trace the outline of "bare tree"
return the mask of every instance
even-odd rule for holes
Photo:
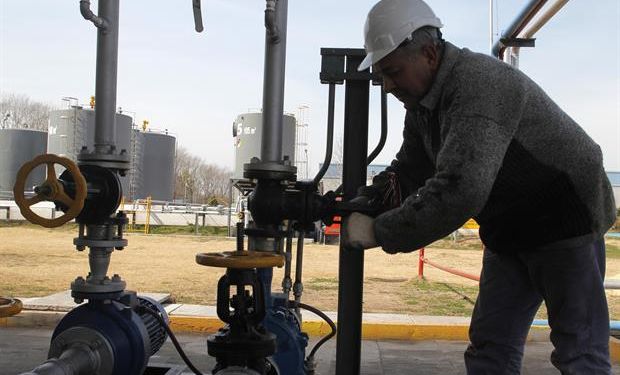
[[[191,202],[207,204],[229,204],[227,194],[229,181],[232,175],[232,171],[213,164],[209,164],[200,158],[190,154],[186,149],[179,147],[177,151],[175,167],[175,175],[176,179],[175,188],[175,197],[182,198],[187,202]]]
[[[54,109],[50,105],[31,100],[27,95],[7,94],[0,97],[0,127],[5,128],[24,128],[47,131],[49,119],[49,112]]]

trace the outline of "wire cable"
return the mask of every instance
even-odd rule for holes
[[[143,306],[139,306],[136,308],[140,311],[143,311],[155,317],[160,324],[165,330],[169,336],[175,348],[185,363],[192,372],[197,375],[205,375],[198,370],[187,356],[181,347],[176,337],[173,332],[160,314],[160,313],[153,310],[147,307]]]
[[[318,349],[326,342],[336,335],[337,328],[334,322],[324,313],[318,309],[312,306],[300,302],[296,304],[301,308],[309,311],[321,317],[329,325],[332,330],[329,334],[324,337],[315,344],[308,357],[309,358],[313,357]],[[289,302],[295,304],[295,301],[291,301]]]

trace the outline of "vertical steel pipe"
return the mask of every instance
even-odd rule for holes
[[[119,12],[119,0],[100,0],[98,7],[98,16],[102,18],[106,21],[106,28],[98,28],[97,45],[96,88],[95,131],[95,151],[98,153],[109,153],[115,144],[115,125],[117,82],[118,50]]]
[[[336,361],[336,375],[358,375],[360,371],[361,340],[363,288],[364,255],[363,251],[343,247],[342,242],[340,246],[339,265],[338,324]],[[366,165],[368,140],[369,80],[346,80],[345,103],[343,167],[343,191],[345,201],[353,198],[356,194],[359,187],[366,184]],[[348,55],[346,65],[346,72],[355,73],[364,56],[352,56]]]
[[[283,109],[284,105],[284,95],[285,75],[287,20],[288,0],[278,0],[276,6],[275,17],[278,33],[277,39],[266,29],[265,46],[263,101],[263,109],[262,118],[263,124],[261,146],[261,160],[264,162],[280,162],[282,158]]]

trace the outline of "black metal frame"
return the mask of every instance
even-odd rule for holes
[[[360,72],[357,69],[365,56],[364,49],[337,49],[325,48],[321,50],[322,60],[321,82],[325,84],[345,84],[344,150],[343,155],[343,192],[345,201],[352,199],[356,194],[359,187],[366,184],[366,165],[368,146],[369,100],[370,82],[378,83],[381,79],[367,70]],[[360,370],[362,314],[363,288],[364,255],[362,251],[347,248],[340,244],[339,266],[338,325],[336,363],[336,375],[359,374]]]

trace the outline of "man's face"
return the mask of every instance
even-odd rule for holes
[[[437,51],[434,47],[426,46],[419,53],[413,54],[400,48],[394,51],[373,66],[373,70],[378,73],[383,77],[383,86],[385,91],[394,95],[397,99],[403,103],[406,109],[414,109],[418,106],[421,99],[426,95],[432,84],[439,64]]]

